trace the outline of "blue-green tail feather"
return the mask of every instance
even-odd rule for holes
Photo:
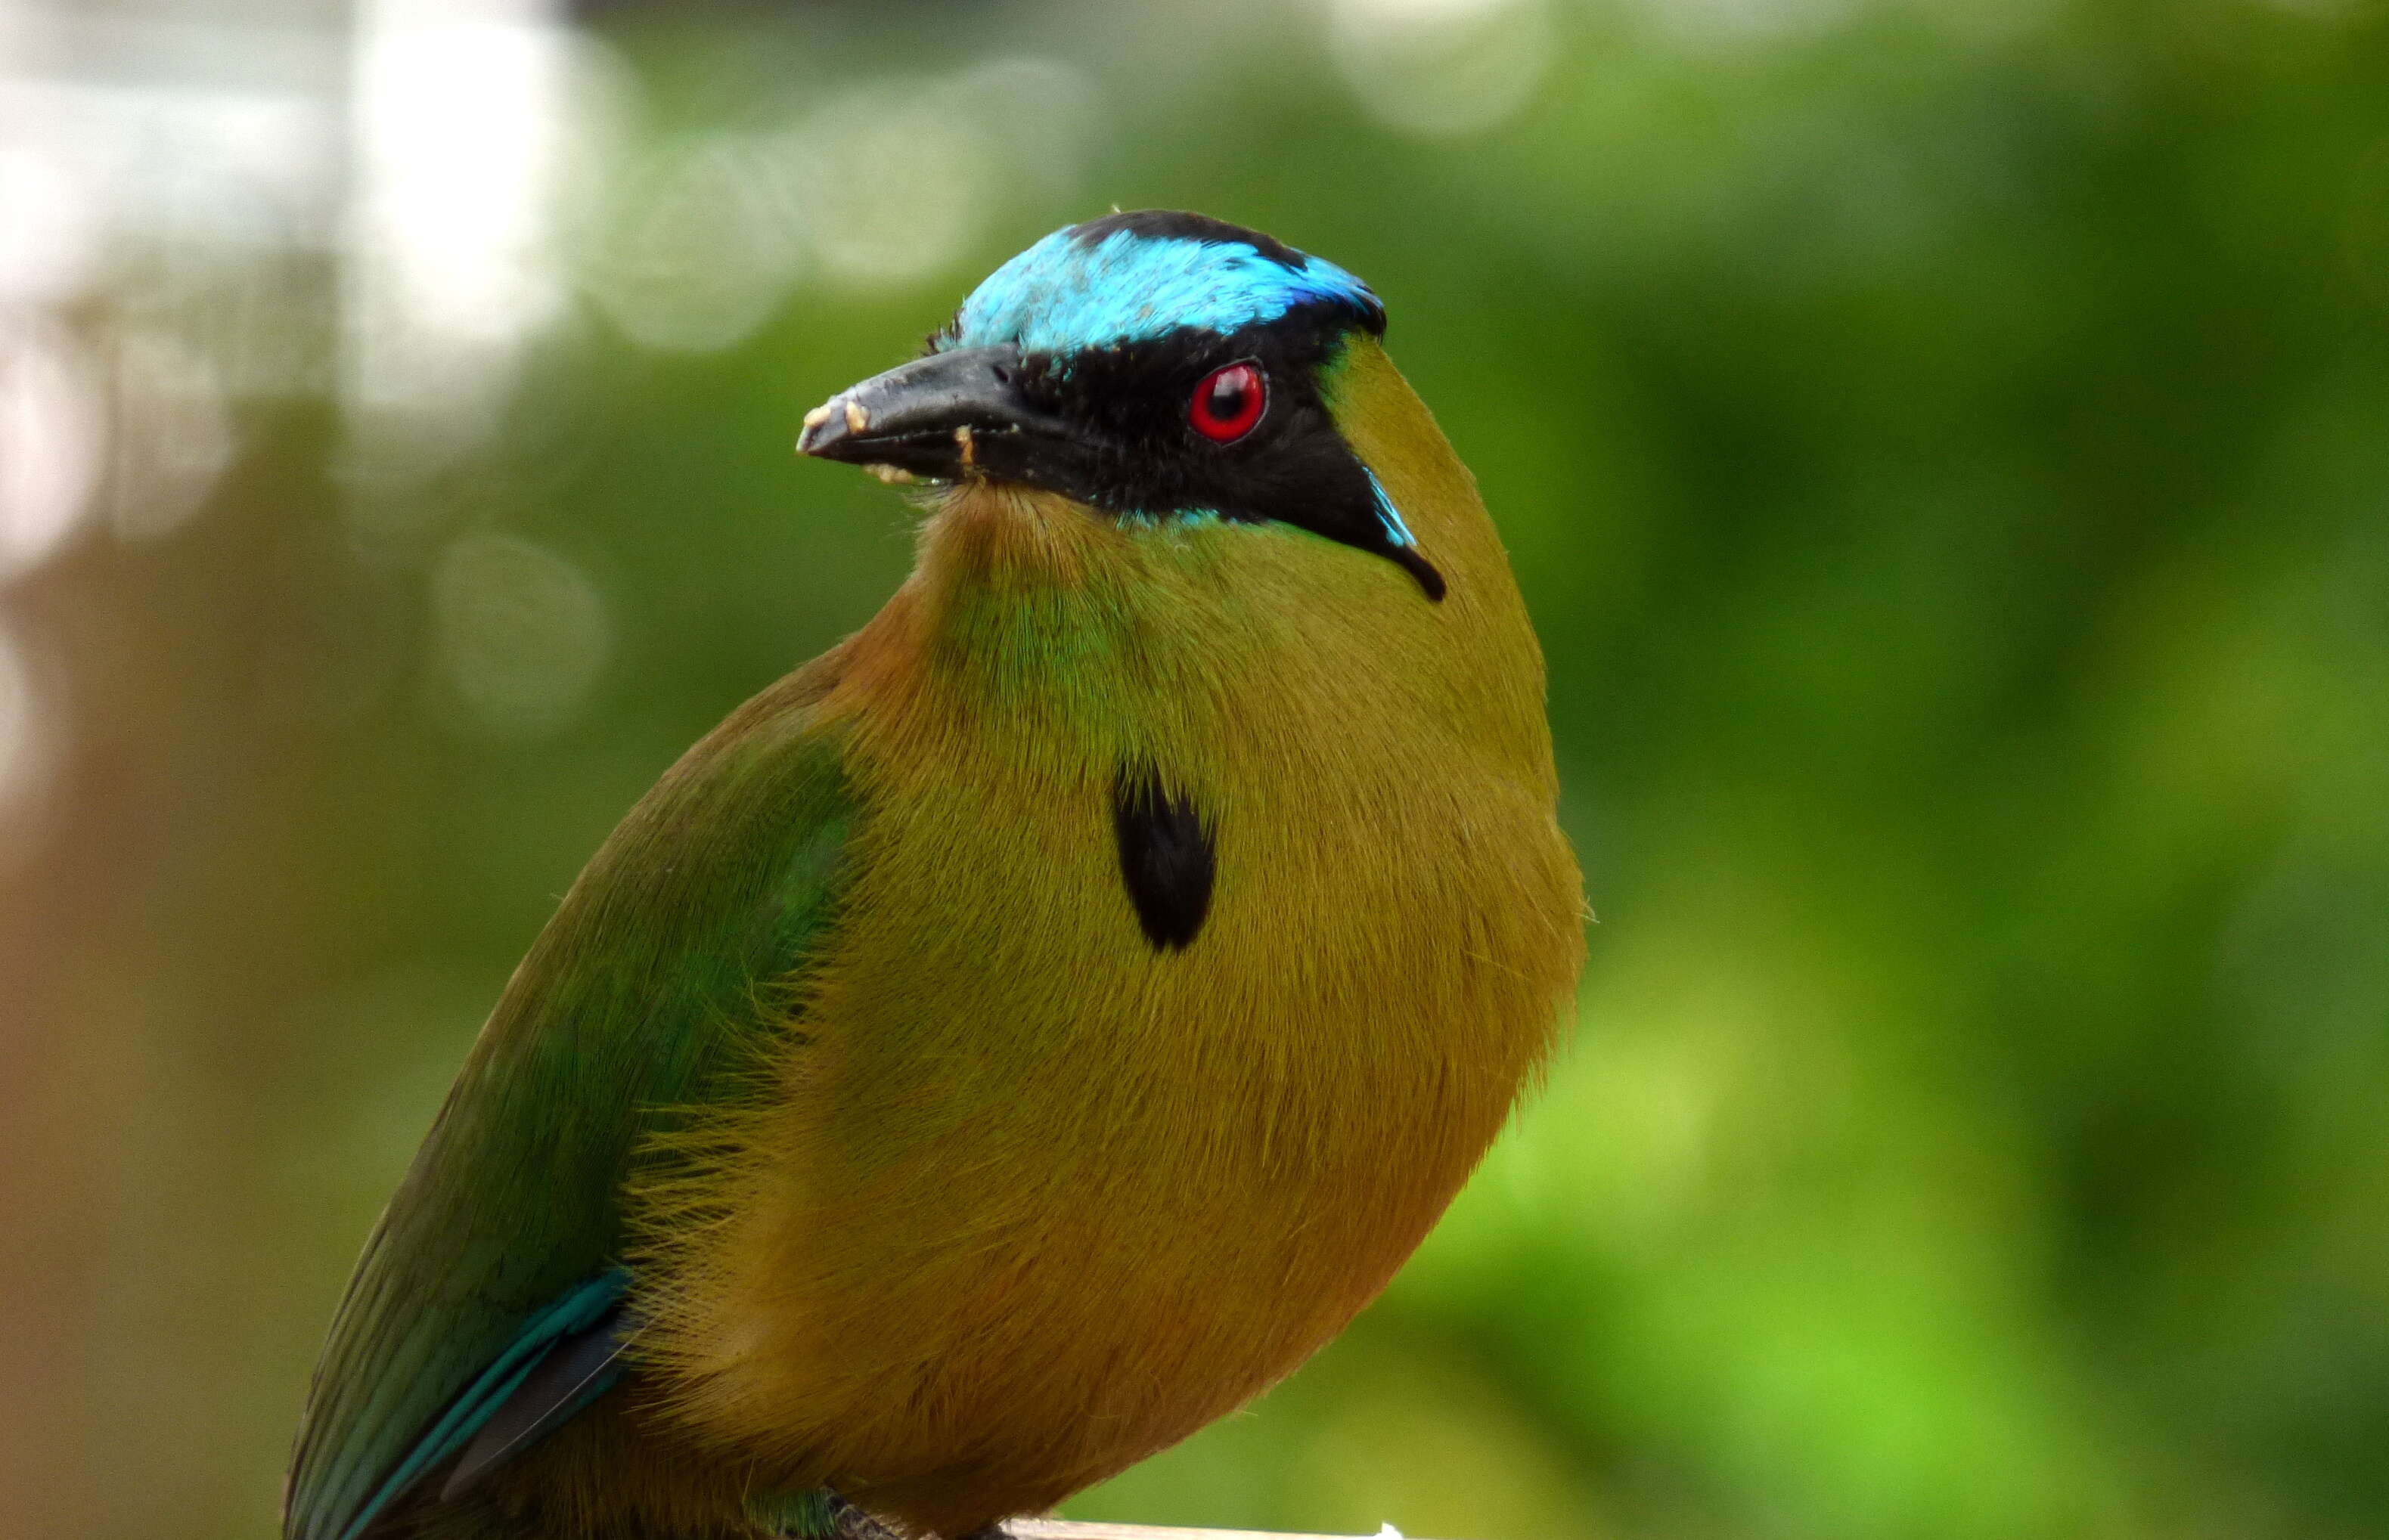
[[[447,1407],[384,1480],[339,1534],[339,1540],[359,1540],[381,1513],[508,1410],[507,1423],[521,1427],[496,1447],[471,1451],[483,1457],[468,1469],[461,1464],[456,1476],[467,1483],[561,1423],[619,1381],[621,1373],[615,1334],[629,1274],[619,1268],[580,1284],[528,1322],[508,1345]],[[604,1344],[604,1361],[592,1374],[570,1381],[564,1396],[536,1396],[545,1404],[530,1408],[509,1407],[534,1375],[556,1354],[594,1339]],[[458,1488],[454,1479],[443,1497]]]

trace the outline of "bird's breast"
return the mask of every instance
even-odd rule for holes
[[[787,1481],[828,1481],[891,1514],[942,1531],[1047,1503],[1188,1432],[1264,1388],[1335,1332],[1413,1248],[1491,1139],[1542,1051],[1577,951],[1576,872],[1552,822],[1547,771],[1451,730],[1416,686],[1284,637],[1274,654],[1206,670],[1141,654],[1192,643],[1135,627],[1082,645],[1109,679],[1052,677],[990,692],[984,679],[913,679],[873,698],[850,742],[861,819],[837,938],[805,980],[792,1045],[765,1095],[727,1131],[696,1210],[717,1217],[662,1257],[654,1340],[691,1424]],[[1132,783],[1205,846],[1201,914],[1156,923],[1121,808]]]

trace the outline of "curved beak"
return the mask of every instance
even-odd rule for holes
[[[1062,419],[1030,403],[1019,390],[1020,359],[1016,349],[1008,346],[948,350],[926,356],[851,387],[807,414],[796,450],[804,454],[864,465],[890,479],[954,479],[976,475],[1059,488],[1077,482],[1091,455]]]

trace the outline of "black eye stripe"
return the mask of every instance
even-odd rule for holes
[[[1022,359],[1016,386],[1033,405],[1068,424],[1085,458],[1060,490],[1105,512],[1149,517],[1203,509],[1233,522],[1288,524],[1387,559],[1410,573],[1426,598],[1440,600],[1444,583],[1426,554],[1402,545],[1381,517],[1370,476],[1345,441],[1319,391],[1320,372],[1353,332],[1348,316],[1321,306],[1224,335],[1197,328],[1066,355],[1032,354]],[[1261,373],[1267,408],[1248,429],[1225,440],[1207,433],[1192,410],[1194,392],[1219,371],[1239,363],[1251,363]]]

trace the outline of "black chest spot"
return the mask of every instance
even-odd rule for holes
[[[1113,801],[1115,835],[1122,878],[1144,935],[1156,949],[1182,949],[1196,936],[1207,916],[1216,872],[1212,839],[1191,799],[1166,787],[1156,770],[1148,768],[1123,768],[1116,781]]]

